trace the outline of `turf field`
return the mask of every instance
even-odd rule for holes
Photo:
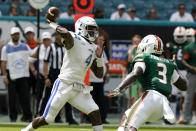
[[[90,125],[71,126],[65,125],[59,125],[55,124],[55,125],[46,126],[35,131],[92,131],[92,129]],[[142,126],[140,130],[139,128],[139,131],[196,131],[196,125],[195,127],[191,126]],[[24,124],[0,124],[0,131],[20,131],[24,126]],[[104,131],[117,131],[117,127],[116,125],[112,126],[111,125],[109,126],[104,126]]]

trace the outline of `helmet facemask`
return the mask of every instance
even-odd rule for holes
[[[83,36],[86,38],[91,41],[95,41],[95,40],[98,36],[99,32],[98,34],[98,27],[93,25],[88,25],[84,28],[86,28],[86,36]]]
[[[174,36],[174,39],[177,44],[183,44],[186,40],[186,36],[178,35],[179,36]]]
[[[195,30],[192,28],[187,28],[186,30],[186,34],[187,42],[195,42]]]
[[[178,44],[184,44],[185,43],[187,39],[186,38],[186,29],[184,27],[180,26],[179,26],[177,27],[176,27],[173,33],[174,39],[174,41]]]
[[[188,35],[187,38],[187,42],[195,42],[195,36]]]

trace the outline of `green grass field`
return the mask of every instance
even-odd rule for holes
[[[90,125],[71,126],[65,125],[60,124],[62,125],[53,124],[55,125],[46,126],[42,128],[35,130],[38,131],[92,131],[92,129]],[[196,131],[196,125],[195,127],[191,126],[143,126],[138,130],[141,131]],[[0,131],[20,131],[23,127],[24,129],[24,124],[0,124]],[[117,131],[117,127],[116,125],[112,126],[111,125],[109,126],[104,126],[104,131]]]
[[[92,129],[90,128],[41,128],[37,130],[35,131],[92,131]],[[175,129],[177,130],[173,129],[139,129],[139,131],[187,131],[185,130],[187,129]],[[1,131],[19,131],[22,129],[18,127],[13,128],[15,127],[2,127],[4,128],[0,128]],[[104,129],[104,131],[117,131],[117,129]],[[188,131],[195,131],[193,130],[187,130]]]

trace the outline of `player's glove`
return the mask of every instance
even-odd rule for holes
[[[117,96],[119,93],[120,95],[120,89],[119,88],[115,88],[115,89],[110,92],[109,91],[108,97],[111,98]]]

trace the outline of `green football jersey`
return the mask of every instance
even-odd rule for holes
[[[182,44],[182,45],[170,42],[168,44],[167,42],[166,48],[170,50],[172,54],[172,56],[175,55],[175,61],[177,65],[178,69],[183,70],[185,70],[185,68],[181,61],[182,59],[185,46],[189,44],[187,43]]]
[[[191,43],[185,47],[184,52],[184,57],[183,55],[184,58],[187,62],[189,64],[192,66],[196,67],[196,43]],[[195,72],[191,72],[195,74],[196,74]]]
[[[186,52],[189,57],[187,60],[187,62],[191,65],[196,67],[196,43],[191,43],[185,47],[184,52],[185,54]]]
[[[145,71],[143,75],[138,78],[140,79],[138,79],[142,86],[143,90],[143,91],[150,90],[155,90],[159,92],[167,97],[170,95],[172,87],[171,86],[171,78],[174,71],[177,68],[173,61],[168,59],[157,57],[157,56],[145,53],[141,54],[140,54],[135,57],[132,62],[132,68],[136,62],[141,61],[145,62],[146,67]]]

